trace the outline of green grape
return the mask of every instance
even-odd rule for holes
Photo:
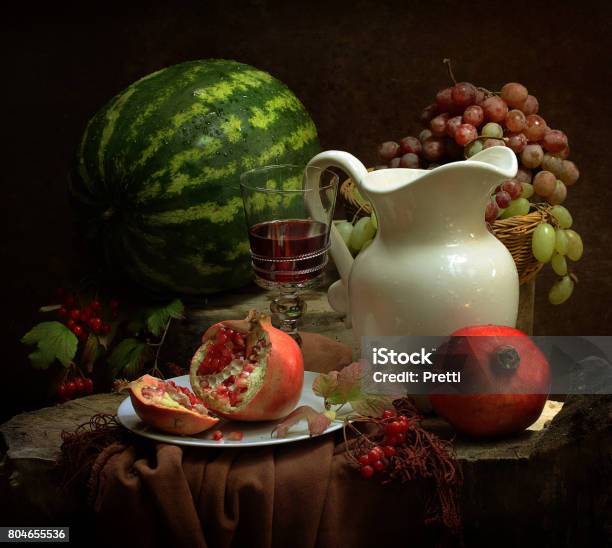
[[[353,226],[351,222],[346,221],[342,221],[335,224],[336,228],[340,234],[343,240],[348,247],[350,239],[353,230]]]
[[[483,126],[481,133],[482,137],[497,138],[503,138],[503,130],[502,126],[496,123],[490,122]]]
[[[559,228],[555,230],[555,251],[561,255],[566,255],[568,248],[568,238],[566,233],[564,229]]]
[[[499,217],[501,219],[506,219],[514,216],[521,215],[526,215],[529,211],[530,203],[527,199],[523,198],[518,198],[511,201],[507,208],[505,208],[503,212]]]
[[[569,275],[564,275],[560,280],[553,284],[549,292],[548,298],[550,303],[554,305],[562,304],[564,302],[570,297],[573,291],[574,287],[574,283]]]
[[[560,227],[566,229],[571,228],[573,221],[571,214],[564,206],[556,205],[551,208],[551,213],[554,218],[558,221]]]
[[[549,223],[540,223],[534,231],[532,239],[532,251],[534,256],[539,262],[546,263],[551,260],[555,245],[555,230]]]
[[[523,189],[521,194],[520,197],[523,198],[528,199],[533,196],[534,192],[534,189],[532,184],[523,182],[521,184]]]
[[[476,154],[482,150],[483,148],[483,144],[482,142],[478,140],[474,140],[465,147],[465,153],[468,158]]]
[[[583,251],[583,243],[581,238],[579,234],[573,230],[569,229],[565,231],[567,236],[568,241],[567,256],[570,260],[574,261],[578,261],[582,257]]]
[[[563,276],[567,274],[567,264],[565,256],[556,252],[551,259],[551,265],[554,272],[560,276]]]
[[[375,212],[372,212],[371,219],[372,226],[373,226],[376,231],[378,229],[378,225],[377,218]]]
[[[363,217],[358,220],[354,227],[350,238],[349,245],[350,249],[354,252],[359,252],[363,246],[364,243],[375,235],[375,230],[370,220],[370,217]]]

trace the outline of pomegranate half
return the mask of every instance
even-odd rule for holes
[[[233,420],[254,421],[274,420],[285,417],[294,409],[300,397],[304,375],[303,356],[297,343],[287,334],[272,326],[268,317],[252,310],[245,320],[231,320],[219,322],[208,329],[203,335],[202,343],[191,360],[190,377],[193,390],[203,401],[207,407],[219,415]]]
[[[172,381],[165,381],[149,375],[145,375],[130,383],[125,387],[129,392],[131,401],[137,415],[145,423],[163,432],[182,435],[193,435],[209,429],[217,423],[219,419],[209,415],[207,410],[202,401],[187,388],[178,386]]]

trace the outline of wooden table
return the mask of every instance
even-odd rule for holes
[[[496,441],[457,440],[455,447],[465,475],[462,508],[468,545],[505,546],[517,543],[544,546],[565,542],[569,539],[579,540],[578,545],[604,546],[600,541],[612,528],[605,506],[610,501],[612,438],[612,402],[608,396],[593,398],[572,398],[564,405],[558,402],[549,402],[541,419],[528,431],[517,437]],[[60,405],[18,415],[0,426],[4,446],[0,462],[0,509],[5,520],[12,516],[16,524],[67,524],[86,518],[76,494],[66,495],[60,488],[60,480],[54,466],[59,451],[61,430],[71,431],[97,413],[114,413],[123,396],[112,394],[97,394]],[[234,295],[210,298],[204,307],[190,310],[187,318],[173,336],[172,343],[186,355],[193,349],[194,342],[205,327],[219,320],[244,316],[250,308],[268,309],[270,296],[267,292],[247,290]],[[311,291],[304,294],[309,308],[302,329],[322,333],[354,347],[351,335],[340,318],[330,309],[323,291]],[[533,319],[533,285],[523,287],[519,325],[525,331],[531,332]],[[452,435],[448,425],[439,419],[428,419],[428,425],[442,436]]]

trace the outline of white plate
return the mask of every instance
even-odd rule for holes
[[[193,436],[180,436],[161,432],[144,424],[136,414],[129,397],[120,404],[117,414],[118,421],[126,428],[139,435],[159,441],[180,445],[208,447],[241,447],[264,446],[293,442],[310,438],[306,421],[301,421],[292,427],[287,436],[283,438],[275,438],[271,436],[273,430],[280,421],[262,422],[241,422],[222,419],[211,429]],[[323,399],[312,392],[312,384],[318,373],[304,371],[304,382],[300,399],[297,405],[308,405],[319,411],[323,410]],[[213,430],[221,430],[226,437],[231,431],[240,431],[244,433],[242,441],[231,441],[227,439],[217,441],[210,439]],[[178,385],[191,388],[188,374],[171,379]],[[342,427],[342,422],[330,424],[324,434],[338,430]]]

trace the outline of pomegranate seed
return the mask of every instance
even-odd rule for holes
[[[226,332],[223,329],[218,331],[216,336],[216,340],[218,344],[225,344],[229,339],[229,338]]]
[[[221,384],[216,387],[216,392],[221,395],[227,395],[228,391],[228,389],[225,385]]]
[[[232,441],[240,441],[243,439],[244,435],[242,431],[233,431],[228,435],[228,439]]]
[[[255,367],[251,364],[246,364],[243,370],[243,371],[247,373],[251,373],[254,371]]]
[[[212,439],[216,441],[224,440],[223,439],[223,434],[220,430],[216,430],[212,432]]]
[[[365,465],[360,468],[360,472],[362,476],[366,479],[370,479],[373,475],[374,473],[374,469],[373,467],[369,465]]]

